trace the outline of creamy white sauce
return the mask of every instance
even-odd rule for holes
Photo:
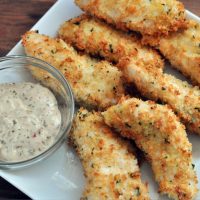
[[[48,89],[40,85],[27,82],[12,84],[0,84],[0,160],[13,161],[20,161],[29,159],[36,156],[40,154],[49,148],[55,141],[55,139],[60,129],[61,121],[61,114],[58,108],[57,102],[55,97],[52,92]]]

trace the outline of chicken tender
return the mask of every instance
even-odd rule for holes
[[[137,146],[144,152],[152,167],[155,178],[159,185],[159,192],[166,194],[173,199],[182,200],[193,200],[197,193],[197,179],[192,162],[192,146],[187,137],[184,126],[179,121],[174,113],[166,106],[156,104],[150,101],[145,102],[134,98],[132,99],[124,100],[118,104],[107,109],[109,110],[102,113],[104,117],[106,124],[114,128],[123,136],[134,140]]]
[[[118,101],[124,93],[124,91],[121,72],[115,67],[106,61],[100,62],[85,55],[79,55],[73,48],[68,45],[63,41],[59,39],[54,39],[44,35],[41,35],[35,32],[31,31],[26,33],[22,38],[24,47],[27,55],[39,58],[49,63],[54,66],[61,71],[69,82],[73,90],[75,97],[76,101],[81,104],[87,105],[89,107],[94,108],[92,107],[103,109],[117,103]],[[42,74],[38,74],[38,76],[42,76]]]
[[[72,143],[81,160],[86,178],[87,183],[81,199],[86,200],[146,200],[150,198],[148,193],[147,186],[141,182],[141,177],[136,157],[135,157],[133,149],[128,142],[117,136],[104,122],[102,116],[98,113],[93,113],[81,108],[76,116],[72,130],[69,136]]]
[[[114,25],[121,29],[126,30],[138,31],[143,35],[166,35],[170,32],[176,31],[180,28],[185,28],[187,25],[184,8],[183,4],[176,0],[108,0],[75,0],[76,4],[82,9],[92,15],[104,20],[109,23]]]
[[[130,56],[126,53],[118,54],[117,46],[121,46],[121,44],[127,44],[128,42],[116,31],[111,32],[111,28],[104,24],[88,18],[80,17],[65,23],[60,29],[59,33],[62,38],[81,49],[93,54],[99,54],[109,60],[113,60],[119,62],[118,67],[122,70],[127,82],[131,82],[135,84],[137,88],[144,96],[153,100],[159,100],[170,105],[190,131],[196,133],[200,134],[200,92],[199,88],[190,85],[174,77],[163,73],[162,68],[160,67],[155,68],[156,63],[161,63],[159,62],[154,62],[150,61],[149,54],[141,53],[142,48],[138,48],[138,54],[143,56]],[[113,51],[108,51],[108,45],[112,44]],[[102,43],[107,45],[105,49],[102,44]],[[76,35],[80,33],[80,38]],[[92,29],[92,33],[89,31]],[[129,43],[127,46],[132,44]],[[125,46],[122,48],[126,49]],[[132,49],[133,47],[128,48]]]
[[[161,39],[158,47],[159,49],[166,58],[168,58],[172,65],[186,76],[190,78],[194,83],[200,86],[200,24],[193,21],[190,21],[190,25],[188,29],[187,30],[178,32],[173,34],[169,37]]]
[[[164,64],[159,54],[154,50],[150,48],[142,46],[137,38],[133,36],[132,37],[127,35],[126,34],[116,30],[104,23],[87,15],[82,15],[78,17],[66,22],[60,27],[59,32],[59,37],[68,43],[73,45],[80,50],[84,50],[88,53],[95,55],[99,55],[107,59],[112,62],[117,62],[122,58],[120,57],[129,56],[140,62],[145,65],[150,64],[158,68],[163,68]]]
[[[174,77],[170,75],[162,73],[162,71],[154,68],[150,66],[143,67],[143,68],[139,67],[137,63],[133,59],[123,58],[119,64],[123,71],[124,75],[127,79],[127,81],[133,82],[137,88],[144,96],[153,100],[160,100],[164,103],[166,103],[171,106],[171,107],[175,112],[181,119],[188,129],[190,131],[194,133],[200,134],[200,91],[198,87],[193,87],[189,84]]]

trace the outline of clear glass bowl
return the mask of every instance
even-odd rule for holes
[[[48,149],[37,156],[28,160],[23,161],[15,162],[4,161],[0,160],[0,169],[13,169],[28,166],[32,164],[36,163],[44,159],[51,154],[57,149],[58,149],[66,138],[69,131],[70,131],[73,119],[74,111],[74,101],[73,94],[71,88],[69,84],[62,74],[55,68],[47,63],[41,60],[32,57],[24,56],[9,56],[0,58],[0,83],[10,83],[29,82],[38,83],[50,89],[56,97],[61,115],[62,120],[60,129],[55,141]],[[41,76],[42,73],[42,76],[38,77],[38,71]]]

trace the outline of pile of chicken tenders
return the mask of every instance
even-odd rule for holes
[[[200,134],[200,24],[194,21],[186,19],[185,9],[182,3],[176,0],[75,0],[75,2],[85,13],[62,24],[55,39],[30,30],[22,36],[22,41],[26,54],[46,61],[62,72],[70,84],[77,104],[80,108],[75,117],[72,129],[69,136],[70,143],[75,148],[83,166],[87,182],[81,200],[143,200],[150,199],[147,183],[142,182],[135,149],[131,142],[132,139],[138,148],[143,152],[153,171],[155,180],[158,184],[160,195],[166,194],[171,198],[177,200],[193,200],[198,192],[197,185],[198,181],[192,159],[192,145],[187,138],[186,129],[191,133]],[[190,84],[164,72],[164,64],[166,58],[173,67],[191,80]],[[128,94],[125,87],[130,84],[138,90],[141,95],[141,99]],[[37,73],[37,77],[45,75]]]

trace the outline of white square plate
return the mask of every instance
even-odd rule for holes
[[[33,199],[39,199],[46,200],[54,199],[58,200],[62,199],[69,200],[79,200],[84,187],[85,179],[84,181],[83,171],[80,162],[72,149],[65,144],[63,144],[55,153],[45,160],[30,167],[23,169],[11,171],[6,171],[0,170],[0,175],[23,192]],[[32,29],[37,30],[41,33],[51,36],[55,36],[59,27],[64,21],[79,15],[81,12],[79,8],[73,3],[73,0],[59,0],[54,5],[41,19]],[[163,199],[168,199],[167,197],[161,196],[157,193],[158,187],[154,180],[150,165],[146,163],[144,163],[141,170],[143,180],[149,182],[150,195],[152,200]],[[200,153],[199,149],[200,143],[200,136],[189,135],[189,139],[193,145],[193,158],[199,181],[200,181]],[[17,55],[24,54],[23,48],[20,42],[10,51],[9,55]],[[178,73],[170,68],[167,67],[166,71],[175,75],[182,79],[184,78]],[[200,18],[187,11],[187,16],[200,22]],[[200,195],[196,198],[200,200]]]

